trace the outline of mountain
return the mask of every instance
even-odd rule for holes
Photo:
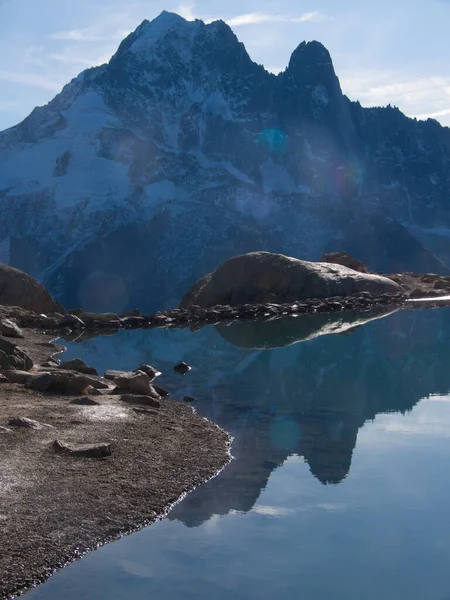
[[[21,124],[0,133],[0,261],[38,276],[62,304],[96,310],[120,310],[135,305],[152,310],[177,303],[190,284],[230,256],[261,249],[316,261],[324,251],[346,250],[366,262],[371,269],[384,271],[415,270],[447,273],[450,255],[446,242],[450,233],[450,216],[446,201],[450,194],[450,130],[431,120],[408,119],[397,108],[364,108],[343,95],[328,51],[318,42],[301,43],[294,52],[285,71],[276,76],[253,62],[230,28],[223,22],[188,21],[165,11],[156,20],[144,22],[122,42],[108,64],[86,70],[70,82],[47,106],[36,108]]]

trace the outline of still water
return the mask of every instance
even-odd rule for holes
[[[233,462],[217,477],[189,495],[161,522],[92,553],[55,575],[48,583],[26,594],[32,600],[221,599],[384,600],[450,600],[450,308],[387,313],[381,311],[344,317],[310,316],[258,324],[245,323],[190,330],[122,331],[114,336],[68,343],[67,358],[79,357],[97,368],[131,369],[146,361],[164,372],[158,383],[173,391],[172,397],[196,396],[196,410],[233,434]],[[171,372],[171,367],[182,359],[194,367],[184,378]]]

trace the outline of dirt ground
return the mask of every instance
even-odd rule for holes
[[[122,403],[119,396],[94,396],[99,405],[85,406],[71,404],[72,396],[38,393],[18,384],[0,383],[0,599],[4,600],[45,580],[57,569],[99,545],[147,525],[158,518],[185,493],[214,476],[229,460],[229,436],[215,425],[197,415],[189,406],[172,400],[161,400],[161,408],[147,408]],[[87,443],[106,442],[111,444],[112,455],[102,459],[81,458],[56,453],[51,445],[56,440],[71,443]],[[41,333],[24,330],[26,338],[19,343],[37,363],[45,361],[56,349],[48,344],[50,339]],[[38,430],[8,425],[15,417],[28,417],[46,425]]]

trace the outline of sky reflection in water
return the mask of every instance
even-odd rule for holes
[[[197,409],[235,435],[233,463],[218,477],[192,493],[160,523],[106,547],[61,572],[27,596],[42,599],[208,598],[274,598],[396,600],[450,599],[450,579],[447,575],[450,558],[450,396],[450,309],[401,312],[384,318],[380,312],[343,318],[315,316],[264,324],[238,324],[190,332],[186,330],[127,332],[70,345],[67,357],[79,356],[94,366],[129,369],[148,361],[166,374],[160,383],[173,390],[175,398],[189,393],[198,398]],[[170,367],[182,358],[194,367],[185,378],[171,374]]]

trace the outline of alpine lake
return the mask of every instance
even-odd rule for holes
[[[450,308],[393,311],[379,309],[356,314],[312,315],[265,322],[247,322],[206,326],[196,331],[185,329],[121,330],[118,334],[66,342],[66,359],[79,357],[102,372],[107,369],[131,370],[146,362],[164,372],[157,383],[170,391],[174,402],[187,395],[196,397],[195,410],[233,434],[232,461],[217,477],[187,495],[159,522],[97,550],[57,573],[45,584],[25,594],[29,600],[149,600],[296,599],[311,600],[450,600]],[[184,378],[172,371],[172,366],[183,359],[193,368]]]

